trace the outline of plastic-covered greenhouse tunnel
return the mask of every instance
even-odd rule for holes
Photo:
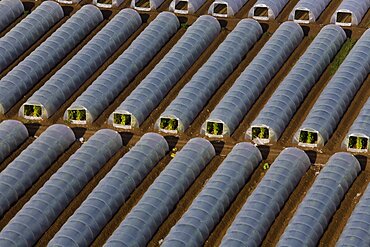
[[[131,5],[131,7],[137,10],[142,11],[149,11],[157,9],[161,4],[162,4],[163,0],[132,0]]]
[[[299,143],[301,143],[310,146],[316,147],[318,142],[318,135],[319,135],[318,131],[305,129],[300,129],[299,136]]]
[[[297,21],[305,23],[308,23],[309,21],[309,17],[310,11],[307,9],[301,9],[297,8],[294,12],[294,20]]]
[[[177,133],[178,131],[179,124],[179,120],[177,118],[173,117],[161,117],[160,120],[160,127],[161,131],[172,133]]]
[[[74,109],[68,109],[67,112],[68,120],[73,124],[86,124],[86,109],[84,108],[78,108]]]
[[[28,119],[38,120],[42,119],[42,106],[38,104],[25,104],[24,107],[23,113],[25,118]]]
[[[369,137],[357,135],[351,135],[349,136],[348,147],[346,147],[350,150],[363,151],[367,151],[368,149],[369,141]]]
[[[131,129],[134,125],[132,119],[133,121],[133,117],[131,113],[122,113],[116,112],[114,113],[113,114],[113,126],[118,128]]]
[[[175,0],[175,5],[174,12],[177,13],[188,13],[189,7],[189,1],[187,0]]]
[[[226,17],[228,16],[227,13],[228,4],[225,2],[226,3],[221,2],[219,3],[215,3],[213,7],[213,15],[219,17]]]
[[[212,137],[222,137],[225,129],[224,123],[220,121],[216,121],[208,120],[206,122],[206,131],[207,135],[208,135]]]
[[[252,140],[259,139],[263,142],[269,143],[270,134],[270,130],[268,126],[252,126]]]

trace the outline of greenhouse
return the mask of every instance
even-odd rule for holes
[[[160,116],[156,123],[155,128],[163,132],[172,133],[184,132],[188,128],[216,91],[240,63],[250,49],[264,32],[257,21],[250,19],[243,19],[234,29],[219,46],[216,50],[191,79],[181,90],[177,96]]]
[[[110,116],[108,122],[117,128],[124,128],[128,129],[139,127],[149,115],[160,103],[170,90],[181,78],[185,73],[196,61],[199,57],[217,36],[221,29],[220,25],[216,18],[207,15],[203,15],[196,20],[186,31],[180,39],[137,87],[131,93],[115,111]]]
[[[314,183],[309,190],[293,216],[278,243],[277,246],[281,247],[286,246],[316,246],[320,239],[324,231],[327,227],[333,215],[336,211],[349,188],[361,170],[361,167],[357,159],[352,155],[348,153],[337,153],[332,156],[316,178]]]
[[[217,17],[231,17],[235,16],[248,0],[215,0],[210,6],[208,12],[208,14],[210,14]]]
[[[160,5],[165,1],[163,0],[131,0],[131,8],[133,8],[139,11],[155,11],[158,7],[159,9]]]
[[[337,9],[334,13],[331,19],[331,23],[332,23],[343,26],[354,26],[359,25],[370,7],[370,0],[343,0]]]
[[[72,130],[68,126],[56,124],[48,128],[16,158],[0,173],[0,217],[10,208],[12,204],[18,201],[21,197],[57,159],[61,155],[70,147],[75,140],[75,136]]]
[[[140,15],[135,10],[129,9],[122,10],[109,21],[107,25],[92,38],[80,51],[59,70],[37,91],[23,104],[19,111],[19,115],[27,119],[36,119],[34,120],[46,119],[53,115],[72,95],[94,72],[100,68],[103,64],[140,26],[142,22]],[[75,114],[76,120],[86,121],[86,115],[80,114],[76,110]]]
[[[81,205],[60,229],[48,244],[48,246],[90,246],[99,233],[129,197],[134,190],[165,155],[169,150],[168,144],[164,138],[158,134],[152,133],[147,133],[142,137],[130,151],[123,156],[112,169],[98,184]],[[84,226],[84,228],[89,230],[81,230],[81,222]]]
[[[206,1],[207,0],[173,0],[170,5],[169,8],[169,10],[175,13],[182,14],[192,14],[196,13],[199,9]]]
[[[334,25],[326,25],[315,38],[305,52],[299,59],[289,73],[280,84],[258,115],[255,120],[251,123],[251,127],[246,131],[246,138],[252,140],[258,144],[267,144],[278,140],[289,123],[297,110],[304,100],[306,96],[338,52],[345,41],[347,37],[345,32],[341,27]]]
[[[83,92],[67,110],[64,115],[64,119],[75,124],[82,124],[91,123],[96,120],[109,105],[119,94],[150,61],[177,31],[180,25],[179,21],[173,13],[167,12],[163,12],[158,15],[117,59]]]
[[[56,0],[57,2],[65,4],[77,4],[81,2],[81,0]]]
[[[332,0],[300,0],[293,9],[289,16],[289,20],[292,20],[299,23],[303,23],[306,24],[316,22],[321,14]]]
[[[368,52],[370,49],[370,30],[367,30],[357,42],[322,92],[306,118],[295,134],[293,140],[301,146],[312,147],[323,147],[337,127],[343,115],[351,103],[353,98],[368,75],[370,70],[370,53]]]
[[[370,209],[370,183],[368,185],[360,200],[356,206],[349,219],[336,245],[337,247],[352,246],[357,247],[364,246],[370,246],[370,213],[369,215]]]
[[[108,0],[110,1],[104,0],[93,0],[93,4],[97,6],[97,7],[106,8],[111,8],[118,7],[125,1],[123,0]]]
[[[194,247],[202,246],[208,238],[210,234],[219,222],[239,192],[245,185],[247,181],[250,177],[261,161],[262,157],[260,152],[256,147],[249,143],[240,143],[235,146],[215,172],[195,199],[191,205],[178,222],[173,226],[161,245],[163,247],[183,246]]]
[[[21,55],[49,30],[54,24],[64,17],[63,9],[61,7],[57,2],[48,1],[44,2],[2,37],[0,39],[0,73],[5,69],[15,60]]]
[[[20,16],[22,15],[24,11],[24,7],[21,1],[22,0],[3,0],[1,1],[0,2],[0,32],[4,30],[7,27]]]
[[[56,219],[85,186],[103,166],[122,146],[122,140],[120,135],[112,130],[104,129],[98,131],[71,156],[56,173],[54,173],[51,177],[41,188],[23,207],[0,232],[0,246],[14,247],[19,246],[34,246],[38,239],[46,232]]]
[[[267,232],[287,200],[296,187],[303,176],[309,168],[311,164],[310,160],[305,152],[296,148],[287,148],[281,152],[247,200],[229,228],[223,238],[220,246],[227,247],[241,247],[260,246]]]
[[[38,83],[40,79],[48,73],[71,51],[103,20],[103,16],[100,10],[96,7],[92,5],[84,5],[81,9],[74,14],[45,41],[28,56],[0,80],[0,114],[4,114],[22,98],[32,87]],[[34,113],[34,117],[40,117],[41,113],[41,107],[35,106],[28,110]]]
[[[27,128],[21,122],[14,120],[6,120],[0,123],[0,163],[3,161],[12,153],[28,138],[29,134]]]
[[[357,152],[367,152],[369,149],[370,126],[370,97],[361,110],[358,116],[350,128],[344,140],[343,139],[342,147],[347,149],[348,151]]]
[[[258,0],[250,10],[248,16],[249,17],[259,20],[266,20],[276,19],[289,0]]]
[[[208,163],[210,162],[215,155],[215,150],[210,142],[201,138],[194,138],[189,141],[176,155],[159,175],[137,203],[106,242],[105,246],[146,246],[159,227],[168,216],[178,202]]]
[[[201,133],[213,137],[217,137],[230,136],[235,130],[261,93],[275,75],[280,69],[302,40],[304,36],[302,28],[297,24],[293,22],[284,22],[275,32],[256,56],[236,80],[232,87],[228,91],[217,105],[203,125],[202,124]]]

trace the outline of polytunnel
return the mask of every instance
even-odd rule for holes
[[[210,142],[201,138],[193,138],[179,151],[144,194],[140,200],[125,218],[107,241],[104,246],[146,246],[159,227],[167,217],[184,194],[205,167],[215,155],[215,150]]]
[[[293,22],[283,22],[276,31],[256,56],[237,79],[233,85],[220,101],[202,126],[201,133],[213,137],[217,137],[230,136],[234,131],[248,111],[270,81],[280,69],[284,63],[303,39],[304,35],[302,28],[297,24]],[[208,132],[207,126],[214,126],[218,126],[217,131]]]
[[[370,213],[369,215],[370,209],[370,185],[368,185],[365,191],[360,200],[356,206],[349,219],[336,245],[338,247],[365,247],[370,246]]]
[[[66,100],[76,91],[80,88],[83,83],[99,69],[108,58],[112,56],[117,49],[139,28],[142,23],[140,15],[134,9],[123,9],[109,21],[107,25],[92,38],[80,51],[59,70],[37,91],[23,104],[19,111],[19,116],[29,119],[46,119],[53,115]],[[75,116],[82,120],[86,119],[86,116]]]
[[[209,180],[188,209],[177,223],[173,226],[161,245],[163,247],[183,246],[194,247],[202,246],[207,239],[214,228],[220,221],[222,217],[236,196],[243,187],[253,172],[262,160],[261,152],[253,145],[249,143],[238,143],[232,150]]]
[[[162,12],[149,24],[123,53],[89,86],[87,90],[82,93],[67,110],[64,115],[64,119],[70,121],[75,124],[83,124],[90,123],[97,119],[99,116],[119,94],[132,80],[152,59],[157,53],[177,31],[180,25],[179,21],[173,13],[167,12]],[[86,117],[81,119],[81,115]]]
[[[165,155],[169,150],[167,142],[161,135],[153,133],[146,133],[133,148],[121,158],[108,174],[104,177],[81,205],[56,234],[47,246],[70,246],[68,247],[89,246],[93,242],[100,232],[115,214],[134,190],[149,173],[152,169]]]
[[[59,156],[65,152],[75,140],[75,136],[72,130],[65,125],[55,124],[50,127],[44,132],[32,143],[0,173],[0,217],[4,214],[33,184],[56,160]]]
[[[331,23],[332,23],[343,26],[350,26],[359,25],[370,7],[370,0],[360,0],[362,1],[354,0],[343,0],[343,2],[342,2],[334,13],[331,19]]]
[[[333,215],[337,209],[346,193],[356,178],[361,169],[359,162],[354,156],[348,153],[335,153],[329,160],[326,165],[317,177],[314,183],[307,193],[302,202],[301,202],[276,246],[303,246],[312,247],[316,246],[324,231],[327,227]]]
[[[231,17],[235,16],[248,0],[215,0],[210,6],[208,12],[210,14],[217,17]]]
[[[105,129],[97,132],[70,157],[57,172],[53,174],[50,178],[10,221],[0,232],[0,246],[14,247],[23,246],[33,246],[36,242],[54,222],[59,215],[69,204],[110,158],[122,147],[122,140],[120,135],[116,131]]]
[[[77,4],[82,1],[80,0],[56,0],[57,2],[65,4]]]
[[[21,1],[22,0],[3,0],[1,1],[0,2],[0,32],[4,30],[7,27],[21,15],[22,15],[24,11],[24,7]]]
[[[170,5],[169,8],[169,10],[175,13],[182,14],[193,14],[198,11],[198,9],[207,1],[205,0],[173,0]]]
[[[115,127],[129,129],[133,127],[139,127],[149,115],[162,100],[170,90],[181,78],[185,73],[196,61],[203,52],[217,36],[221,29],[220,25],[216,18],[205,15],[200,17],[189,27],[185,33],[176,44],[164,57],[137,87],[131,93],[115,111],[109,117],[108,122]]]
[[[250,10],[248,16],[249,17],[259,20],[265,20],[276,19],[289,0],[258,0]]]
[[[311,164],[309,158],[305,152],[296,148],[287,148],[281,152],[256,188],[248,198],[223,238],[220,246],[229,247],[239,247],[243,246],[250,247],[255,247],[260,246],[267,232],[287,200],[303,176],[309,168]]]
[[[330,63],[340,49],[347,37],[345,32],[341,27],[334,25],[326,25],[315,38],[305,52],[299,59],[289,73],[280,84],[251,125],[246,133],[246,138],[252,140],[258,144],[266,144],[271,142],[275,142],[279,139],[281,135],[310,90]]]
[[[118,7],[125,1],[123,0],[113,0],[109,1],[103,0],[93,0],[93,4],[97,6],[98,7],[105,8],[109,8]]]
[[[316,22],[321,14],[332,0],[300,0],[293,9],[291,13],[290,14],[288,19],[300,23],[304,23],[306,24]]]
[[[343,139],[342,147],[347,149],[348,151],[359,152],[367,152],[369,148],[370,126],[370,97],[361,110],[358,116],[353,123],[350,128],[344,140]]]
[[[263,31],[260,25],[257,21],[250,19],[243,19],[234,29],[219,46],[216,50],[191,79],[181,90],[176,97],[165,110],[155,124],[155,128],[168,133],[174,133],[183,132],[187,129],[215,92],[240,63],[249,50],[259,38],[262,35]],[[217,126],[212,126],[209,127],[217,130]]]
[[[0,162],[0,163],[14,151],[27,139],[29,135],[28,132],[27,128],[21,122],[14,120],[6,120],[0,123]]]
[[[163,0],[131,0],[131,8],[133,8],[139,11],[155,11],[158,7],[159,9],[160,5],[165,1]]]
[[[347,109],[356,93],[370,72],[370,30],[367,30],[357,42],[345,59],[337,71],[322,92],[304,121],[295,134],[293,140],[301,146],[314,147],[321,147],[326,143],[336,128],[343,115]]]
[[[19,23],[8,32],[4,36],[0,38],[0,73],[6,68],[24,52],[40,38],[57,22],[64,17],[64,13],[62,7],[58,3],[51,1],[44,2],[27,16]]]
[[[0,114],[4,114],[13,106],[44,76],[48,73],[76,46],[103,20],[103,16],[100,10],[96,7],[92,5],[84,5],[81,9],[74,14],[45,41],[28,56],[0,80]],[[41,113],[37,112],[36,116]],[[36,107],[36,109],[41,110],[41,109]]]

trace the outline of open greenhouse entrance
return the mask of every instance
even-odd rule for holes
[[[98,5],[99,4],[103,4],[112,5],[112,0],[97,0]]]
[[[269,140],[269,129],[266,127],[252,127],[252,140],[256,139],[257,138],[264,140]]]
[[[135,4],[135,8],[145,9],[150,10],[150,0],[136,0]]]
[[[24,105],[24,111],[23,113],[25,118],[34,119],[41,119],[42,113],[42,106],[40,105],[34,105],[30,104],[28,105]]]
[[[303,144],[305,144],[316,145],[318,141],[318,132],[314,131],[309,131],[301,130],[300,133],[299,138],[299,142]]]
[[[259,17],[268,18],[268,8],[266,7],[255,7],[254,10],[254,14],[253,12],[254,17]]]
[[[77,109],[73,110],[69,110],[67,111],[68,117],[68,121],[72,122],[70,123],[86,124],[86,110],[84,109]]]
[[[178,128],[178,120],[174,118],[160,118],[160,128],[162,131],[177,132]]]
[[[361,151],[366,151],[368,148],[369,138],[365,137],[353,136],[349,136],[348,149],[351,149]]]
[[[189,5],[188,1],[183,1],[181,0],[177,2],[175,6],[175,10],[180,11],[186,11],[187,13],[188,9],[188,3]]]
[[[223,17],[227,17],[227,11],[228,5],[225,3],[215,3],[213,9],[213,13],[217,16]]]
[[[301,21],[307,21],[305,22],[309,21],[309,12],[308,10],[304,10],[296,9],[294,13],[294,20]]]
[[[131,114],[127,114],[115,113],[113,115],[113,121],[114,127],[123,128],[131,128],[132,124],[132,116]]]
[[[223,134],[224,127],[223,123],[218,122],[214,122],[210,121],[206,123],[206,132],[208,135],[217,136],[222,136]]]
[[[352,14],[348,12],[337,12],[337,16],[336,23],[348,25],[351,25],[352,21]]]

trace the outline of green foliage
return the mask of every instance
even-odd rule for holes
[[[127,114],[124,114],[114,113],[113,120],[114,124],[123,125],[123,126],[127,126],[131,125],[131,115]]]
[[[355,40],[351,39],[347,39],[347,40],[343,45],[341,49],[335,57],[331,65],[330,66],[330,72],[331,76],[334,75],[349,53],[351,49],[352,49],[356,42]]]
[[[30,117],[40,118],[42,114],[42,108],[41,106],[33,105],[25,105],[24,108],[24,115]]]
[[[166,130],[177,130],[178,126],[178,120],[173,118],[161,118],[160,123],[160,128]]]
[[[314,137],[312,132],[308,132],[307,137],[307,143],[312,144],[314,141]]]
[[[268,170],[270,167],[270,165],[266,162],[265,164],[264,162],[263,168],[264,170]]]
[[[182,29],[188,29],[189,26],[191,26],[187,23],[182,23],[181,26]]]
[[[299,142],[304,143],[311,144],[315,144],[317,141],[318,140],[317,133],[308,131],[301,131],[300,133]]]
[[[269,129],[265,127],[253,127],[252,130],[252,139],[258,138],[263,139],[268,139],[269,137]]]
[[[212,122],[207,122],[207,133],[213,135],[222,135],[223,131],[223,127],[222,123]]]
[[[357,137],[353,136],[351,136],[349,137],[348,148],[355,148],[356,146],[357,141]]]
[[[73,121],[71,120],[80,121],[86,121],[86,111],[84,110],[68,110],[68,120]]]

